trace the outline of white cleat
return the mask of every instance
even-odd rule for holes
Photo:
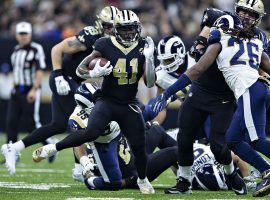
[[[35,162],[39,162],[45,159],[46,158],[50,157],[54,155],[56,155],[57,151],[55,147],[55,144],[50,144],[46,145],[35,150],[34,151],[32,155],[33,161]]]
[[[155,191],[151,184],[148,180],[147,178],[143,179],[139,179],[138,177],[137,182],[137,184],[142,194],[154,194],[155,192]]]
[[[84,178],[82,174],[83,172],[83,166],[80,164],[78,164],[76,163],[74,168],[72,170],[72,178],[77,181],[84,182]]]
[[[13,142],[10,142],[7,144],[2,145],[1,149],[3,156],[4,154],[5,160],[5,165],[10,175],[12,175],[16,173],[16,160],[18,159],[19,155],[19,154],[15,149],[12,143]]]

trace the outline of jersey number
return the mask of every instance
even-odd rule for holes
[[[79,110],[81,111],[77,113],[77,117],[78,116],[83,120],[88,118],[88,113],[87,115],[86,111],[82,110]]]
[[[84,28],[84,32],[86,35],[90,35],[88,34],[93,35],[98,35],[99,33],[97,29],[93,27],[89,26],[88,26]]]
[[[240,57],[244,54],[245,50],[246,49],[247,49],[249,60],[249,65],[253,68],[257,69],[259,60],[258,55],[255,53],[258,52],[259,50],[258,45],[254,43],[250,42],[244,42],[242,39],[240,42],[236,42],[236,39],[234,38],[230,38],[228,41],[228,47],[230,47],[236,45],[234,44],[239,45],[239,49],[230,61],[230,64],[233,65],[246,65],[246,61],[241,60]],[[254,51],[255,49],[255,52]]]
[[[131,68],[131,76],[132,77],[128,78],[127,62],[125,58],[119,58],[113,70],[113,76],[118,78],[118,83],[119,85],[132,84],[136,82],[137,81],[138,65],[138,60],[137,58],[133,58],[130,62],[129,65]]]
[[[126,165],[130,162],[131,157],[130,150],[129,146],[126,147],[126,149],[124,144],[120,144],[119,149],[119,156],[122,158]]]

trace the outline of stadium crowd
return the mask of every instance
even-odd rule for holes
[[[54,160],[58,152],[68,148],[73,148],[75,163],[72,173],[73,179],[84,182],[88,189],[115,190],[138,187],[143,195],[156,193],[150,182],[166,169],[176,166],[176,185],[164,190],[165,194],[191,194],[193,189],[215,190],[228,189],[239,195],[245,195],[249,192],[253,192],[253,197],[261,197],[270,194],[270,165],[257,151],[270,159],[270,142],[266,136],[266,113],[270,104],[269,77],[265,77],[259,69],[270,75],[270,60],[267,54],[268,39],[265,33],[257,27],[265,13],[263,1],[259,0],[239,0],[235,5],[235,15],[221,10],[233,11],[235,1],[194,1],[146,1],[142,0],[110,1],[65,0],[53,1],[13,0],[15,1],[2,1],[1,20],[1,38],[15,37],[18,42],[11,57],[14,76],[14,84],[9,105],[7,118],[8,136],[7,143],[2,145],[1,150],[5,158],[5,165],[10,175],[16,174],[16,163],[21,152],[28,147],[41,142],[46,145],[35,150],[32,155],[34,163],[45,159]],[[45,54],[41,45],[31,41],[33,24],[33,36],[44,41],[53,40],[63,40],[51,48],[52,69],[48,83],[52,92],[52,119],[50,123],[41,126],[35,109],[39,106],[42,72],[45,67]],[[176,99],[182,102],[178,120],[179,128],[174,134],[177,138],[173,137],[160,126],[163,121],[161,113],[165,119],[167,105]],[[30,109],[25,112],[33,117],[34,130],[21,140],[17,140],[17,129],[14,125],[22,112],[19,106]],[[148,88],[158,87],[157,96],[144,105],[137,100],[138,83],[141,77]],[[67,124],[72,133],[59,142],[51,141],[51,136],[66,132]],[[194,140],[208,139],[210,150],[205,146],[195,147]],[[95,83],[85,83],[84,80],[103,77],[101,89]],[[269,31],[269,18],[263,21],[264,30]],[[158,155],[152,153],[157,146],[160,150]],[[251,174],[257,170],[259,175],[254,178]],[[197,161],[204,164],[195,169]],[[160,62],[157,67],[155,61],[155,55]],[[254,167],[251,173],[247,163]],[[156,54],[154,41],[158,42]],[[185,41],[189,53],[187,53],[185,45],[181,38]],[[126,171],[135,172],[124,176]],[[95,162],[89,159],[93,155]],[[152,129],[154,138],[150,137]],[[265,7],[270,8],[267,2]],[[162,167],[161,162],[167,165]],[[196,38],[191,48],[191,43]],[[123,10],[119,11],[115,6]],[[31,22],[19,22],[23,20]]]
[[[33,24],[34,36],[40,38],[48,39],[49,38],[60,40],[74,35],[84,27],[94,22],[97,13],[106,5],[113,5],[121,9],[131,9],[136,12],[141,20],[143,27],[143,35],[150,35],[156,42],[165,35],[175,34],[180,36],[188,47],[191,45],[192,40],[199,31],[201,16],[204,10],[208,7],[213,7],[229,11],[234,11],[234,0],[229,0],[225,1],[221,0],[139,0],[104,0],[100,1],[96,0],[4,0],[0,2],[0,37],[11,37],[14,32],[16,22],[23,20],[29,21]],[[261,27],[269,32],[270,30],[270,16],[268,15],[262,21]],[[269,14],[270,8],[270,2],[265,0],[265,11]]]

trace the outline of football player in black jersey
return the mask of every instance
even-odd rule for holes
[[[231,157],[228,153],[228,148],[225,144],[224,137],[226,130],[229,126],[234,110],[233,100],[231,96],[205,94],[196,87],[196,83],[194,83],[195,87],[192,87],[187,99],[183,106],[186,106],[180,112],[180,127],[178,141],[179,151],[180,176],[176,186],[167,190],[166,193],[190,193],[190,166],[194,160],[190,151],[192,148],[192,140],[196,133],[192,132],[201,124],[196,122],[205,120],[205,116],[210,116],[212,126],[210,136],[210,142],[211,148],[217,160],[222,163],[229,178],[229,181],[236,194],[246,194],[245,185],[234,169],[231,161]],[[251,1],[241,0],[236,3],[236,16],[228,15],[216,21],[218,25],[221,19],[227,19],[227,26],[224,30],[224,35],[228,34],[233,39],[240,38],[240,41],[248,41],[257,39],[262,48],[256,51],[256,56],[262,59],[256,63],[255,70],[259,67],[269,72],[269,58],[263,50],[265,50],[267,41],[264,33],[256,27],[264,14],[264,7],[262,1]],[[222,37],[221,34],[217,33],[214,40],[214,31],[210,34],[209,46],[205,54],[194,67],[190,68],[178,81],[175,85],[167,89],[158,99],[156,105],[156,112],[166,104],[166,100],[172,94],[181,89],[191,82],[191,80],[200,79],[206,74],[205,70],[212,70],[208,63],[213,63],[216,58],[220,61],[219,51],[224,52],[220,47],[218,38]],[[258,157],[243,140],[239,141],[239,138],[243,139],[243,134],[247,133],[249,142],[256,133],[258,137],[262,137],[257,141],[263,146],[265,146],[264,150],[257,146],[257,150],[264,153],[266,155],[270,155],[266,148],[268,146],[263,133],[250,132],[249,127],[258,129],[258,126],[264,127],[264,119],[254,126],[250,125],[248,120],[244,122],[238,119],[243,108],[241,97],[236,105],[238,105],[234,119],[227,133],[229,134],[232,126],[236,132],[233,139],[237,138],[233,148],[234,152],[241,158],[253,165],[258,161]],[[267,195],[270,191],[269,182],[270,178],[269,165],[261,160],[261,163],[264,167],[265,171],[263,179],[257,186],[253,196],[262,196]],[[239,79],[230,77],[224,70],[225,63],[215,68],[220,68],[226,78],[226,82],[232,83],[229,81]],[[263,108],[266,103],[263,100],[258,108],[256,104],[251,104],[249,99],[248,101],[250,105],[246,105],[244,110],[252,105],[254,109]],[[230,65],[244,65],[253,67],[252,62],[243,61],[237,63],[229,62]],[[241,93],[237,93],[241,85],[234,88],[231,83],[231,87],[236,97],[239,97]],[[255,78],[255,83],[262,87],[257,91],[266,91],[266,87]],[[253,54],[249,52],[245,59],[248,61]],[[237,51],[237,55],[234,57],[236,61],[242,52]],[[244,120],[255,117],[245,114]],[[223,20],[220,26],[222,27],[226,24]],[[259,76],[257,71],[255,71],[254,75]],[[266,95],[261,98],[267,100]],[[209,76],[207,81],[211,80],[211,76]],[[241,153],[240,149],[246,150]],[[207,91],[208,88],[201,87]],[[182,118],[184,111],[186,115]],[[225,81],[222,85],[226,86]],[[233,69],[228,66],[227,69]],[[217,87],[220,84],[215,83]],[[235,127],[240,128],[237,131]],[[258,102],[257,98],[254,102]],[[250,90],[245,88],[248,92]]]
[[[226,173],[231,181],[232,187],[241,190],[244,183],[236,172],[234,168],[230,152],[226,144],[224,136],[228,127],[229,127],[235,107],[234,95],[228,86],[221,72],[218,68],[215,61],[196,81],[192,82],[192,85],[186,99],[179,110],[179,131],[178,138],[179,160],[180,175],[175,186],[171,188],[166,189],[164,193],[173,194],[177,193],[182,194],[191,193],[190,187],[190,171],[193,161],[193,141],[195,136],[206,120],[209,116],[211,122],[209,139],[211,150],[215,156],[216,160],[223,165]],[[207,48],[207,40],[210,29],[215,20],[226,13],[217,9],[211,8],[205,11],[203,17],[201,26],[202,30],[199,36],[194,43],[194,45],[191,49],[191,53],[195,58],[197,62]]]
[[[150,87],[154,86],[155,80],[155,75],[153,59],[154,47],[153,41],[149,36],[145,39],[141,38],[141,25],[138,17],[133,11],[127,10],[123,10],[117,14],[114,20],[114,29],[115,35],[108,38],[101,38],[96,41],[94,45],[94,50],[89,56],[85,58],[79,66],[77,72],[81,77],[90,78],[103,76],[104,77],[100,93],[96,95],[99,96],[93,109],[89,117],[87,129],[83,130],[79,130],[54,145],[47,145],[38,149],[33,152],[33,157],[34,161],[38,162],[49,156],[54,155],[56,152],[66,148],[74,147],[84,143],[93,141],[104,132],[107,125],[110,121],[116,121],[119,125],[122,132],[126,137],[130,144],[136,160],[135,164],[138,174],[137,182],[141,192],[145,194],[151,194],[155,192],[149,181],[146,177],[146,172],[147,158],[145,148],[145,130],[143,117],[136,98],[139,79],[145,74],[146,85]],[[90,71],[86,69],[90,61],[99,57],[103,57],[109,60],[107,66],[111,65],[109,68],[101,67],[99,61],[97,61],[94,69]]]
[[[37,129],[21,140],[13,144],[4,144],[2,147],[6,161],[6,166],[10,174],[15,174],[15,163],[18,153],[27,147],[40,142],[54,135],[66,132],[68,119],[76,104],[73,97],[74,92],[83,79],[76,75],[76,68],[85,56],[89,55],[93,50],[92,46],[97,39],[105,35],[109,35],[113,34],[113,20],[119,10],[113,6],[107,6],[101,10],[101,11],[96,22],[96,26],[87,26],[75,36],[66,39],[54,46],[51,53],[53,68],[50,76],[49,83],[52,93],[52,122]],[[5,151],[5,149],[11,149],[11,151]]]

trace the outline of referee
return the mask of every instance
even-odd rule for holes
[[[27,130],[30,132],[37,128],[41,127],[39,114],[40,100],[40,92],[41,80],[43,75],[43,71],[46,66],[45,61],[45,57],[43,49],[41,45],[31,41],[32,39],[32,27],[30,23],[26,22],[21,22],[16,25],[16,39],[18,43],[15,47],[13,52],[11,56],[11,61],[13,69],[14,87],[11,93],[11,98],[8,105],[7,122],[6,128],[7,136],[7,142],[17,142],[18,128],[19,122],[21,117],[24,116],[26,124]]]

